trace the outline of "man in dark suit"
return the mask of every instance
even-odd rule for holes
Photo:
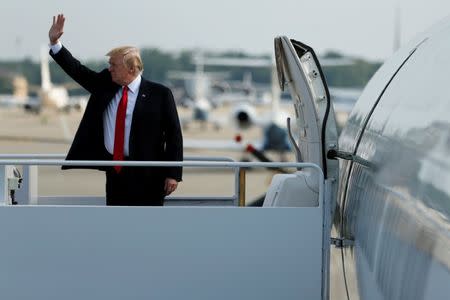
[[[53,18],[53,23],[49,31],[50,47],[50,54],[66,73],[92,94],[66,159],[71,160],[124,160],[147,161],[181,161],[183,157],[183,148],[182,135],[178,115],[171,91],[167,87],[144,79],[141,75],[143,67],[138,48],[128,46],[116,48],[109,52],[109,68],[97,73],[84,66],[63,46],[59,40],[63,33],[65,17],[61,14]],[[106,195],[107,205],[162,205],[164,197],[174,191],[182,177],[182,167],[116,167],[86,167],[106,171]],[[70,168],[63,165],[63,169]]]

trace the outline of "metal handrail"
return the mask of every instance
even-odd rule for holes
[[[321,172],[320,167],[315,164],[309,163],[281,162],[232,162],[210,161],[199,161],[197,162],[189,160],[179,161],[115,161],[107,160],[109,161],[79,160],[66,160],[44,159],[0,159],[0,165],[9,165],[13,164],[24,165],[54,165],[77,166],[117,166],[140,167],[174,167],[178,166],[185,167],[199,167],[212,168],[216,167],[229,168],[249,168],[253,167],[258,168],[277,168],[281,167],[292,168],[314,168]]]
[[[221,197],[224,199],[233,201],[234,204],[242,205],[245,201],[243,197],[245,197],[245,190],[242,190],[242,185],[241,183],[243,180],[242,176],[246,176],[237,167],[234,171],[234,194],[231,196]],[[66,155],[61,153],[57,154],[56,153],[50,154],[38,154],[34,153],[22,154],[8,154],[4,153],[0,155],[0,159],[47,159],[65,159]],[[216,161],[231,162],[235,161],[232,158],[223,156],[184,156],[184,160],[193,161]],[[193,197],[168,197],[173,201],[190,199]],[[209,197],[196,197],[200,200],[209,199]]]
[[[0,159],[0,165],[55,165],[59,166],[63,165],[68,166],[118,166],[141,167],[191,167],[214,168],[235,168],[239,170],[242,168],[309,168],[315,169],[318,173],[319,187],[319,200],[323,205],[324,201],[324,175],[321,168],[317,165],[312,163],[284,162],[248,162],[198,161],[116,161],[102,161],[80,160],[74,161],[66,160],[44,159]]]
[[[7,159],[60,159],[64,159],[66,156],[66,154],[58,154],[54,153],[56,154],[0,154],[0,160]],[[203,161],[235,161],[231,158],[222,156],[186,156],[185,155],[184,160]]]

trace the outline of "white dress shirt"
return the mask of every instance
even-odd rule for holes
[[[122,89],[121,87],[115,95],[105,110],[103,114],[104,142],[106,150],[111,154],[113,154],[114,145],[115,127],[117,110],[122,94],[123,87]],[[129,156],[129,143],[130,131],[132,123],[132,119],[133,113],[141,82],[141,74],[128,85],[128,99],[126,112],[125,125],[124,152],[124,156]]]

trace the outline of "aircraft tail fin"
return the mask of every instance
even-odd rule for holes
[[[48,47],[46,46],[42,46],[41,49],[40,53],[41,67],[41,87],[43,91],[47,91],[50,90],[51,86],[52,86],[50,76],[48,55]]]
[[[273,121],[275,119],[276,119],[280,112],[280,103],[281,91],[278,85],[278,83],[276,66],[275,64],[272,66],[271,73],[272,78],[271,83],[272,104],[271,112]]]

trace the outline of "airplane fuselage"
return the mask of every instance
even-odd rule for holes
[[[388,60],[369,83],[356,105],[339,140],[340,150],[356,155],[358,161],[341,161],[340,182],[337,211],[335,215],[335,229],[342,238],[353,241],[352,246],[332,250],[336,259],[341,262],[338,273],[345,278],[346,288],[341,278],[334,279],[340,281],[342,289],[331,291],[332,299],[384,299],[445,299],[450,293],[450,188],[449,164],[450,146],[450,103],[448,95],[448,71],[450,67],[448,37],[450,33],[449,19],[425,34],[418,37]]]

